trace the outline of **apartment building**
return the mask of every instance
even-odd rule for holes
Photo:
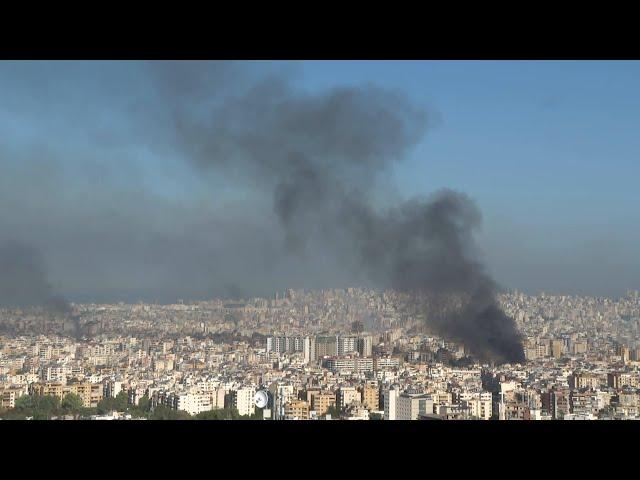
[[[420,415],[432,414],[434,402],[431,396],[426,394],[416,394],[402,393],[397,397],[396,412],[396,420],[417,420]]]
[[[296,401],[287,402],[284,407],[284,420],[309,420],[309,404],[304,400],[294,400]]]

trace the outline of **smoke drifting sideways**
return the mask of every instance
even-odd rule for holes
[[[393,168],[424,135],[430,120],[425,112],[400,93],[370,86],[335,88],[319,94],[297,91],[284,76],[260,80],[240,73],[237,64],[215,63],[164,63],[151,65],[162,94],[162,102],[172,112],[173,134],[185,155],[198,168],[221,172],[269,195],[288,249],[304,257],[324,251],[338,259],[344,269],[376,286],[410,293],[416,300],[425,295],[457,295],[465,301],[454,313],[427,318],[429,328],[447,337],[462,342],[469,351],[482,360],[500,362],[520,362],[524,360],[521,338],[514,322],[495,303],[496,285],[475,256],[474,234],[481,224],[481,213],[466,195],[452,191],[443,191],[426,198],[383,202],[379,194],[393,188],[388,179]],[[229,78],[244,86],[241,92],[227,84]]]
[[[12,308],[41,307],[53,314],[68,316],[72,315],[73,311],[72,307],[66,299],[59,295],[55,295],[47,277],[44,259],[38,250],[32,246],[15,241],[8,241],[0,245],[0,308]],[[73,320],[77,325],[77,317]]]

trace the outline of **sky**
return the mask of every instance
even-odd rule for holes
[[[74,300],[125,300],[207,296],[232,292],[263,293],[286,287],[325,287],[338,276],[337,285],[354,279],[335,275],[331,257],[296,259],[281,255],[279,232],[269,227],[274,221],[251,176],[236,182],[232,169],[198,168],[190,158],[194,151],[173,133],[177,112],[188,109],[192,119],[207,115],[208,99],[184,94],[193,91],[216,92],[210,96],[222,99],[242,88],[247,78],[285,76],[294,89],[312,96],[336,88],[372,85],[399,93],[427,114],[427,129],[384,174],[391,180],[381,184],[379,201],[427,196],[444,188],[466,193],[476,204],[484,220],[476,238],[482,260],[499,285],[533,294],[541,292],[616,296],[640,287],[640,215],[638,205],[640,98],[640,63],[579,61],[310,61],[306,62],[240,62],[239,69],[251,71],[249,76],[231,69],[211,77],[189,74],[189,66],[181,66],[178,75],[162,73],[173,93],[168,94],[154,72],[157,66],[142,62],[0,62],[0,240],[26,241],[41,250],[54,290]]]
[[[637,180],[640,176],[640,138],[636,133],[640,125],[640,98],[636,86],[640,76],[640,62],[552,61],[443,61],[439,62],[311,62],[304,65],[305,76],[314,88],[345,82],[360,83],[370,81],[404,90],[412,97],[438,112],[440,120],[397,172],[398,181],[407,195],[448,187],[466,192],[475,199],[484,215],[484,226],[480,241],[489,267],[504,286],[531,292],[550,292],[619,295],[640,285],[640,235]]]

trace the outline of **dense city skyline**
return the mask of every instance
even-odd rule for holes
[[[480,362],[466,344],[431,333],[423,317],[437,311],[437,304],[418,309],[407,295],[363,289],[304,291],[291,289],[274,296],[243,301],[216,300],[168,305],[133,304],[83,304],[73,306],[78,324],[62,314],[39,309],[0,310],[0,419],[119,419],[392,420],[583,420],[640,418],[640,292],[630,292],[622,299],[551,295],[529,296],[518,292],[498,295],[498,304],[515,322],[524,339],[525,358],[517,363]]]

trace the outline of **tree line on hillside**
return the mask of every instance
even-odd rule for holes
[[[10,409],[0,409],[0,419],[7,420],[24,420],[28,419],[41,420],[47,420],[64,418],[83,419],[88,419],[93,415],[103,415],[115,411],[131,415],[133,419],[167,420],[262,420],[262,414],[260,410],[249,416],[241,416],[236,408],[225,408],[202,412],[193,416],[183,410],[176,410],[165,405],[158,405],[153,409],[150,399],[146,395],[140,398],[138,405],[129,404],[127,392],[122,391],[115,397],[104,398],[94,407],[85,407],[81,397],[72,393],[67,394],[61,399],[56,396],[46,395],[42,396],[34,395],[25,395],[16,399],[15,407]]]

